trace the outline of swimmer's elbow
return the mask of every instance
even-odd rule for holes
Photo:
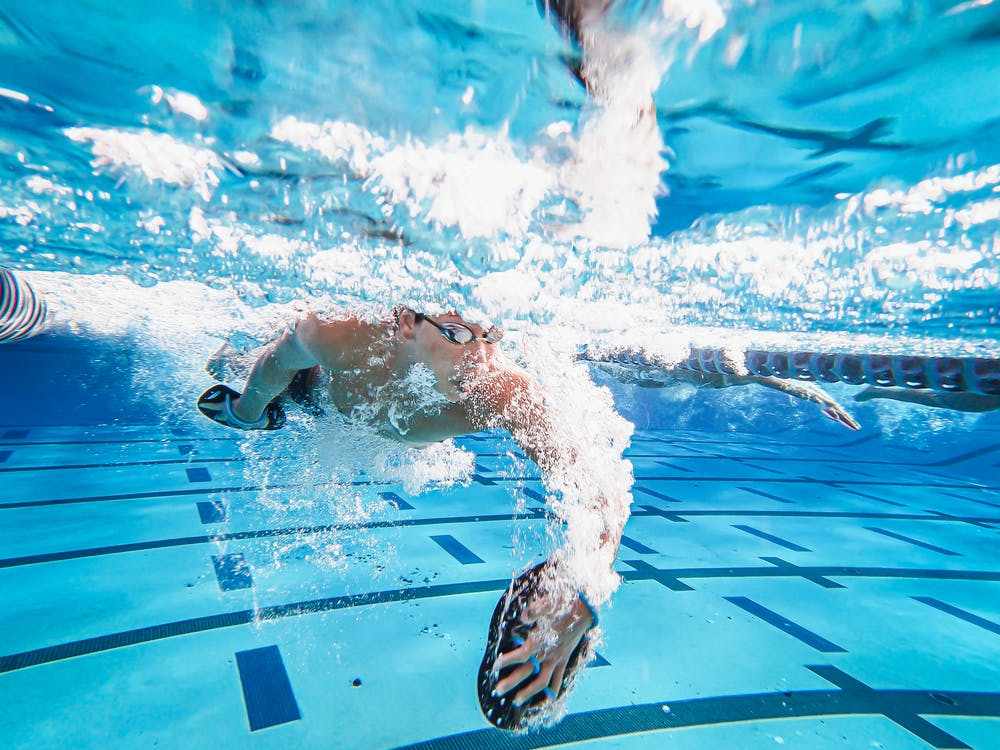
[[[314,313],[310,313],[298,321],[295,326],[277,341],[272,354],[276,364],[283,369],[294,370],[309,368],[319,363],[316,354],[319,336],[319,328],[321,324]]]

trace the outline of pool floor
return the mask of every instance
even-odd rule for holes
[[[329,515],[313,507],[263,513],[232,434],[207,424],[204,429],[0,427],[0,744],[5,748],[535,748],[578,744],[614,748],[1000,748],[1000,430],[983,430],[929,452],[867,433],[761,434],[678,431],[638,432],[628,453],[637,476],[633,510],[617,566],[625,581],[603,620],[605,639],[572,696],[567,718],[553,729],[523,737],[489,729],[479,713],[474,684],[489,616],[514,567],[529,562],[544,515],[543,489],[537,479],[511,476],[507,442],[487,433],[460,442],[477,454],[476,479],[467,487],[410,496],[399,485],[357,485],[364,498],[381,496],[396,507],[361,529],[332,528]],[[347,564],[330,569],[315,552],[317,539],[341,544]],[[510,541],[517,528],[528,552]],[[515,516],[514,494],[524,501]]]

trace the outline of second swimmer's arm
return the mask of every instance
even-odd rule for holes
[[[812,383],[781,379],[770,376],[726,376],[726,385],[734,385],[754,383],[785,393],[791,396],[818,404],[826,416],[850,429],[859,430],[860,424],[835,400],[820,387]]]
[[[268,404],[285,390],[299,370],[314,366],[318,363],[310,348],[310,340],[316,325],[315,318],[309,317],[299,322],[293,330],[284,334],[266,347],[252,368],[242,395],[233,402],[233,412],[239,419],[254,423],[261,417]]]

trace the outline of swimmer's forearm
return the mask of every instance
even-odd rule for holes
[[[285,391],[299,370],[314,365],[315,361],[304,351],[300,342],[296,341],[295,334],[285,334],[275,342],[268,346],[253,366],[242,394],[234,404],[234,412],[238,418],[253,422],[259,419],[270,402]]]
[[[746,382],[755,383],[787,394],[794,397],[819,404],[829,404],[832,400],[829,395],[816,385],[780,379],[770,376],[748,376]]]

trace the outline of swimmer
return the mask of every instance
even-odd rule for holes
[[[545,473],[581,469],[554,438],[545,396],[535,382],[499,363],[496,347],[504,332],[469,322],[454,312],[434,316],[399,307],[388,320],[371,322],[352,317],[328,321],[312,313],[302,318],[291,329],[260,350],[241,393],[221,384],[210,387],[199,400],[198,409],[218,424],[242,430],[274,430],[284,425],[283,394],[329,404],[348,417],[362,415],[387,435],[410,444],[423,445],[487,429],[506,429]],[[584,591],[570,596],[547,595],[559,589],[560,575],[555,556],[514,580],[494,611],[478,681],[480,704],[489,722],[504,729],[520,729],[564,694],[589,655],[588,631],[596,625],[597,613]],[[432,373],[442,400],[408,421],[403,431],[393,421],[392,402],[386,403],[385,393],[405,395],[401,385],[415,369]],[[597,508],[593,547],[610,569],[628,513],[619,514],[607,507]],[[235,350],[222,351],[208,363],[216,375]]]
[[[921,389],[890,388],[870,386],[853,396],[856,402],[865,402],[876,399],[894,400],[929,407],[968,413],[983,413],[1000,409],[1000,396],[963,392],[938,392]]]
[[[610,33],[605,19],[615,0],[538,0],[539,9],[545,14],[551,13],[566,36],[582,50],[582,61],[569,63],[570,70],[597,103],[606,104],[615,97],[616,92],[612,91],[613,82],[607,79],[606,60],[601,64],[593,65],[589,64],[592,59],[601,60],[609,54],[609,46],[623,41]],[[651,122],[650,127],[656,127],[656,111],[652,93],[644,91],[630,104],[635,106],[635,125]]]
[[[46,328],[47,307],[44,299],[27,281],[10,270],[0,267],[0,343],[13,343],[36,335]]]
[[[793,397],[818,404],[825,416],[851,430],[860,430],[861,426],[843,407],[821,388],[813,383],[781,379],[776,377],[749,375],[741,376],[702,372],[679,368],[665,370],[659,369],[634,372],[627,368],[615,365],[605,365],[601,368],[620,381],[646,388],[663,388],[675,383],[690,383],[696,386],[716,389],[753,384],[779,391]]]

